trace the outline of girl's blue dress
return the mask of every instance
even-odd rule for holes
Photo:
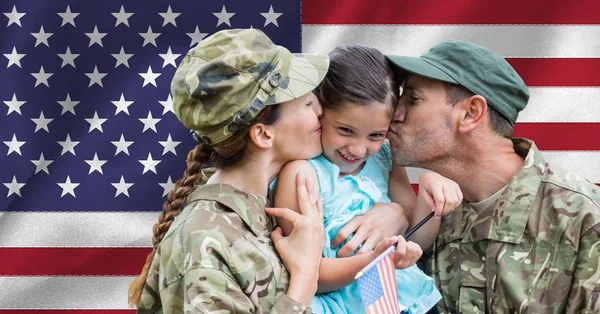
[[[340,171],[338,166],[330,162],[322,155],[309,160],[316,172],[320,187],[320,197],[323,203],[324,212],[325,242],[323,257],[328,258],[336,258],[339,247],[331,248],[331,242],[341,228],[356,216],[366,213],[377,202],[391,202],[388,193],[388,184],[391,167],[391,155],[389,147],[385,143],[378,153],[369,158],[361,170],[357,175],[349,175],[339,178]],[[425,313],[435,305],[441,298],[433,279],[422,272],[415,264],[414,265],[404,270],[396,270],[396,275],[398,290],[398,297],[401,311],[408,313]],[[311,306],[313,313],[365,313],[365,308],[359,294],[357,282],[336,291],[316,295],[313,299]]]

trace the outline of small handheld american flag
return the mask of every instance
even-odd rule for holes
[[[397,292],[397,286],[395,274],[395,269],[392,255],[395,250],[396,246],[395,243],[355,275],[358,280],[359,292],[365,306],[366,314],[385,313],[400,313]],[[434,216],[434,210],[425,217],[411,229],[407,231],[404,237],[408,238]]]
[[[397,288],[394,265],[392,258],[393,249],[388,254],[377,263],[376,267],[373,267],[358,279],[359,292],[367,314],[383,314],[400,313],[398,301]]]

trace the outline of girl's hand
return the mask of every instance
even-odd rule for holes
[[[380,255],[388,249],[389,247],[398,242],[398,236],[392,236],[381,241],[377,244],[373,250],[368,253],[371,254],[373,259],[374,259]]]
[[[396,237],[397,247],[393,254],[393,258],[394,264],[396,269],[404,269],[409,267],[415,264],[422,255],[422,251],[421,247],[417,244],[411,241],[406,241],[401,235]]]
[[[305,276],[311,277],[314,276],[318,277],[319,265],[321,260],[324,241],[323,214],[322,204],[318,197],[318,193],[314,185],[309,178],[307,181],[303,172],[299,172],[296,178],[297,190],[299,198],[299,202],[300,214],[288,208],[266,208],[267,214],[285,219],[293,225],[293,229],[289,236],[283,236],[281,228],[278,227],[272,232],[271,237],[278,252],[281,257],[286,268],[290,273],[292,277]],[[316,288],[316,280],[314,283]]]
[[[420,176],[419,183],[419,197],[423,198],[427,205],[435,210],[435,216],[439,217],[440,216],[445,215],[452,211],[461,204],[463,197],[462,193],[457,183],[434,172],[428,172]]]
[[[391,246],[394,244],[397,244],[395,251],[390,254],[393,254],[393,262],[396,269],[404,269],[409,267],[415,264],[422,254],[422,250],[419,245],[415,243],[410,241],[406,241],[402,236],[393,236],[382,241],[377,244],[375,248],[371,253],[374,259],[380,255]]]

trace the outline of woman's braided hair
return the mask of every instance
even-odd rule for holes
[[[197,185],[204,185],[207,179],[202,170],[213,164],[215,168],[220,169],[234,165],[240,162],[245,155],[250,141],[249,131],[251,126],[233,135],[224,141],[212,146],[200,143],[193,148],[188,154],[186,162],[187,166],[182,178],[177,181],[173,190],[168,193],[167,198],[162,207],[162,211],[153,227],[153,236],[152,240],[153,250],[148,256],[140,276],[131,283],[128,292],[128,301],[133,307],[139,303],[148,276],[155,252],[174,220],[180,213],[188,197]],[[252,124],[261,123],[271,125],[279,119],[279,104],[264,108],[255,119]]]

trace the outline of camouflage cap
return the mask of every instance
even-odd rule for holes
[[[203,40],[188,52],[177,69],[171,84],[174,111],[179,120],[188,128],[193,130],[204,144],[217,144],[249,125],[252,121],[265,106],[282,103],[302,96],[316,88],[326,74],[329,64],[328,55],[293,54],[284,47],[274,44],[261,30],[251,29],[231,29],[218,32]]]

